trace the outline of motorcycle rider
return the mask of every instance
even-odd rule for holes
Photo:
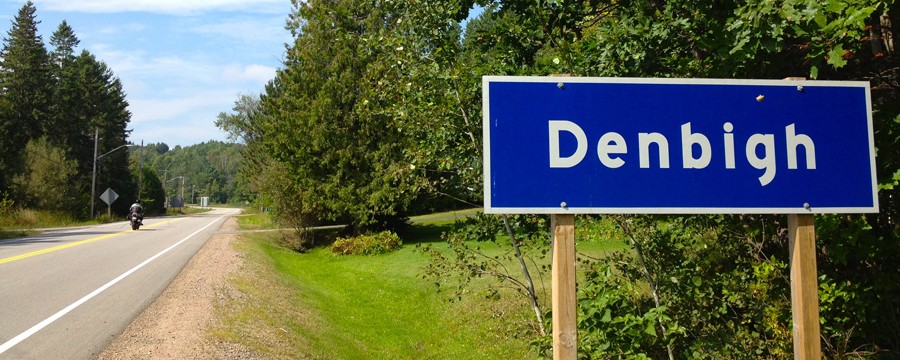
[[[141,225],[143,225],[142,223],[144,216],[144,210],[141,204],[141,202],[139,198],[138,200],[136,200],[134,204],[132,204],[129,210],[129,219],[132,213],[134,213],[138,215],[138,220]]]

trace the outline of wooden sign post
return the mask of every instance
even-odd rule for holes
[[[817,273],[814,220],[814,216],[810,214],[790,214],[788,218],[789,238],[791,293],[793,328],[794,358],[800,360],[816,360],[821,359],[821,355]]]
[[[551,216],[552,238],[552,277],[552,320],[553,360],[573,360],[577,358],[577,318],[576,295],[575,244],[575,229],[574,214],[555,214]]]
[[[814,216],[813,214],[788,214],[788,221],[791,292],[793,333],[794,359],[813,360],[821,359],[819,312]],[[788,77],[783,80],[804,81],[806,77]]]

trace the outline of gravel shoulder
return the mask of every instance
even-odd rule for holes
[[[209,331],[217,325],[216,304],[222,294],[232,293],[234,289],[227,279],[240,270],[243,264],[243,257],[231,244],[238,239],[236,219],[232,217],[224,223],[217,234],[210,238],[172,283],[138,318],[99,355],[98,359],[194,359],[253,358],[252,352],[233,344],[222,343],[211,336]]]

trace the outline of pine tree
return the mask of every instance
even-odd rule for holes
[[[76,93],[80,95],[70,110],[75,116],[73,121],[80,125],[78,135],[81,142],[86,138],[89,145],[75,148],[75,157],[81,166],[81,173],[89,174],[93,163],[93,144],[94,128],[99,129],[99,153],[104,153],[125,145],[129,131],[127,127],[131,116],[121,82],[114,75],[107,65],[85,49],[75,60],[72,66],[77,74],[77,82]],[[127,151],[121,150],[110,154],[98,162],[97,189],[113,188],[120,196],[130,200],[136,199],[137,186],[129,168]],[[124,212],[130,204],[124,201],[113,203],[113,211]]]
[[[0,55],[0,106],[0,155],[0,192],[9,192],[9,180],[12,175],[20,171],[21,153],[29,141],[42,135],[44,129],[49,123],[47,118],[51,83],[49,69],[49,58],[41,37],[37,32],[36,8],[30,0],[21,9],[13,21]]]
[[[79,122],[76,114],[71,111],[82,100],[78,91],[78,69],[75,65],[75,49],[80,42],[73,30],[64,20],[51,37],[50,43],[54,48],[50,55],[51,61],[52,80],[54,84],[52,102],[50,108],[54,126],[47,129],[46,136],[56,145],[65,148],[70,158],[77,158],[79,151],[92,150],[92,142],[90,137],[85,134],[87,124]],[[81,164],[83,168],[85,164]]]
[[[54,126],[48,116],[51,97],[51,79],[49,55],[37,30],[36,9],[30,0],[20,10],[13,22],[1,53],[0,74],[2,74],[3,96],[12,108],[8,119],[20,133],[5,141],[14,141],[20,152],[29,140],[40,137],[48,127]]]
[[[80,41],[75,34],[73,30],[64,19],[51,37],[50,43],[54,48],[51,54],[51,57],[54,65],[58,68],[62,68],[68,63],[72,62],[76,58],[75,53],[75,49],[80,43]]]

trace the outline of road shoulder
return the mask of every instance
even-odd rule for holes
[[[243,358],[254,357],[245,349],[236,348],[234,344],[220,343],[210,336],[210,329],[216,325],[215,306],[217,298],[233,291],[227,279],[240,270],[243,263],[241,254],[235,250],[232,243],[238,238],[236,221],[233,216],[224,223],[217,234],[210,238],[165,291],[99,355],[98,359],[200,359]]]

